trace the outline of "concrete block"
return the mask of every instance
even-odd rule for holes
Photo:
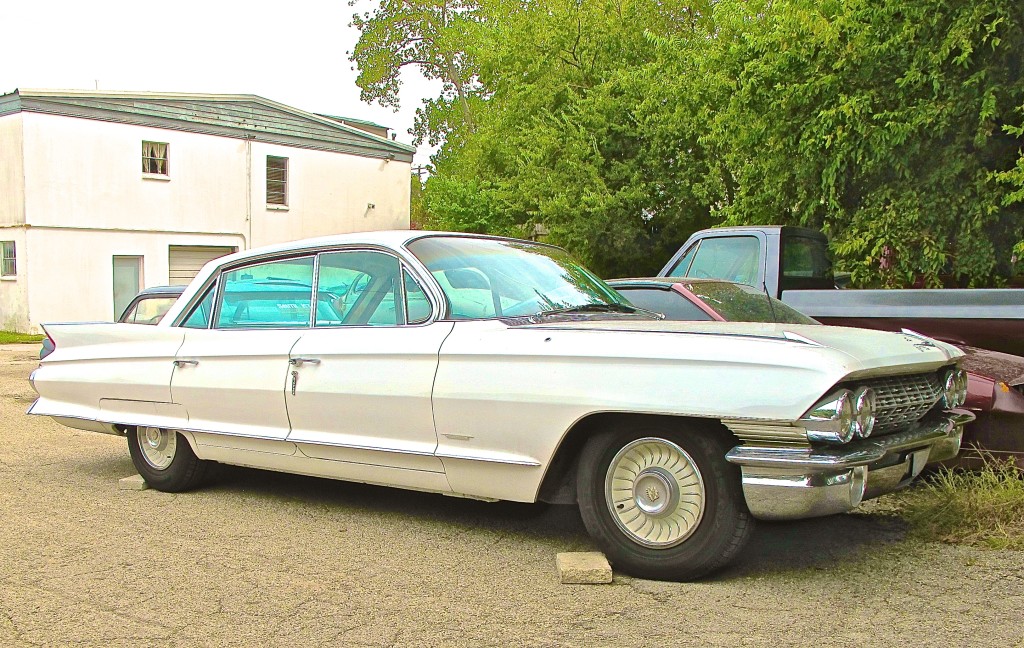
[[[612,569],[605,555],[600,552],[565,552],[556,554],[556,564],[562,584],[606,584],[612,582]]]
[[[144,480],[141,475],[136,474],[119,480],[119,490],[145,490],[149,488],[148,484]]]

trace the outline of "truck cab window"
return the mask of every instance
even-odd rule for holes
[[[752,236],[734,236],[703,239],[685,276],[699,278],[717,278],[752,285],[757,285],[759,275],[760,245],[758,239]]]

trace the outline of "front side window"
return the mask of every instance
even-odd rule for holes
[[[0,241],[0,276],[16,276],[17,272],[16,263],[16,247],[14,241]]]
[[[267,171],[266,180],[266,201],[268,205],[288,206],[288,158],[272,156],[267,155],[266,164]]]
[[[251,265],[221,274],[223,287],[220,293],[216,328],[289,328],[308,327],[311,323],[312,305],[313,256],[306,256]]]
[[[714,278],[752,285],[758,283],[758,266],[760,259],[760,245],[757,237],[747,236],[734,236],[703,239],[685,276],[697,278]]]
[[[680,260],[670,271],[666,276],[675,277],[685,277],[689,268],[696,251],[701,241],[698,241],[691,245]]]
[[[634,310],[624,298],[579,264],[566,252],[558,248],[523,241],[436,236],[421,238],[410,243],[407,248],[420,259],[437,281],[449,303],[449,318],[454,319],[471,319],[524,316],[575,310]]]
[[[169,158],[168,160],[169,147],[167,143],[144,141],[142,143],[142,169],[143,173],[162,175],[169,175]]]
[[[417,324],[425,322],[430,319],[431,311],[431,306],[429,301],[425,292],[418,282],[407,272],[403,271],[405,291],[405,299],[407,322],[410,324]]]
[[[316,322],[316,327],[355,326],[395,326],[426,321],[430,315],[430,308],[422,289],[402,268],[399,260],[394,256],[380,252],[352,250],[320,254],[318,282],[319,291]]]

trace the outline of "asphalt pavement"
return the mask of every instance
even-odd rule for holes
[[[1024,645],[1024,552],[984,550],[909,540],[904,523],[878,506],[861,512],[796,523],[762,524],[735,565],[696,584],[637,580],[618,573],[609,585],[561,585],[555,568],[556,552],[596,550],[573,507],[492,503],[231,467],[218,467],[206,488],[185,494],[121,490],[117,480],[135,474],[123,438],[67,429],[46,418],[23,415],[35,396],[26,378],[35,365],[35,345],[0,345],[0,646],[659,646]]]

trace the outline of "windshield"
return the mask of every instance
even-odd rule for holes
[[[599,309],[625,307],[632,310],[628,301],[587,270],[561,249],[523,241],[484,239],[465,237],[427,237],[411,242],[407,247],[431,272],[448,300],[450,319],[470,319],[527,316],[554,311]]]
[[[771,298],[765,293],[748,285],[723,282],[694,282],[681,281],[683,286],[728,321],[745,322],[768,322],[802,324],[816,324],[816,321],[778,300]]]

